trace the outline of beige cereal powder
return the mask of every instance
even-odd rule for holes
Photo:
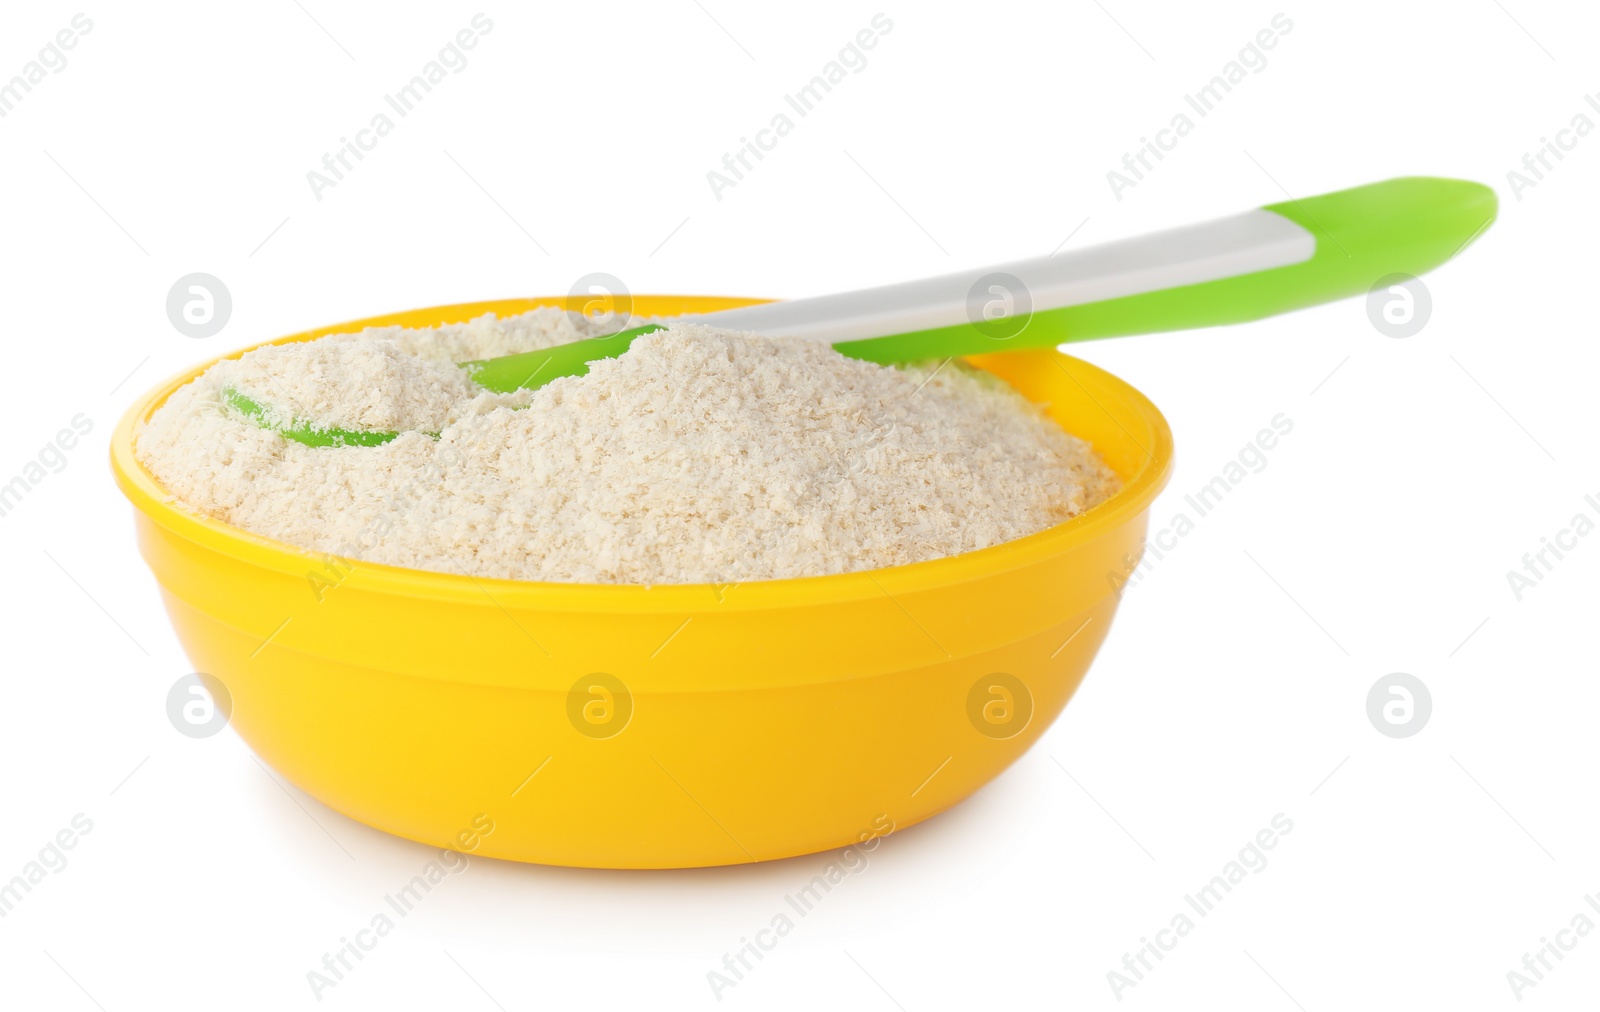
[[[507,397],[478,389],[452,363],[544,347],[593,335],[596,325],[577,314],[542,308],[503,320],[491,316],[430,330],[380,329],[257,350],[214,367],[170,396],[137,435],[136,455],[181,504],[217,519],[300,547],[373,562],[481,576],[547,581],[653,584],[743,581],[834,574],[909,563],[980,549],[1041,531],[1100,503],[1119,488],[1117,479],[1084,442],[1066,433],[1006,384],[956,363],[890,368],[846,358],[818,342],[756,337],[685,324],[640,337],[622,357],[593,363],[588,373]],[[348,428],[406,431],[381,447],[310,448],[255,425],[225,404],[221,391],[232,384],[282,415]]]

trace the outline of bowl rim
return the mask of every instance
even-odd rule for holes
[[[374,593],[483,605],[485,600],[501,609],[691,614],[706,611],[740,611],[843,603],[968,582],[1032,564],[1082,545],[1143,515],[1169,480],[1173,461],[1173,439],[1166,418],[1144,394],[1111,372],[1053,349],[1005,352],[1007,356],[1053,357],[1108,384],[1148,427],[1153,441],[1148,455],[1113,497],[1085,512],[1042,531],[997,545],[932,560],[840,574],[725,583],[615,584],[513,580],[395,566],[317,552],[245,530],[191,510],[166,491],[133,453],[134,438],[139,426],[177,390],[220,361],[234,359],[256,348],[385,326],[431,326],[474,319],[492,311],[502,316],[545,306],[574,308],[572,296],[454,303],[368,317],[259,342],[216,357],[158,382],[134,400],[120,418],[110,438],[110,463],[118,487],[138,512],[173,535],[246,564],[301,578],[335,558],[351,563],[342,585]],[[699,312],[772,301],[758,298],[634,294],[633,303],[681,304],[677,312]],[[440,323],[418,324],[425,313]]]

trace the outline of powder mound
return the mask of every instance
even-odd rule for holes
[[[438,362],[457,363],[536,350],[642,325],[650,321],[636,317],[609,324],[579,313],[545,307],[501,320],[492,313],[465,323],[418,329],[395,327],[369,329],[358,334],[338,335],[327,340],[363,341],[389,340],[407,354]]]
[[[428,394],[396,405],[383,398],[362,407],[363,426],[415,429],[380,447],[310,448],[254,426],[221,403],[219,365],[172,395],[138,435],[137,455],[181,502],[223,521],[306,548],[373,562],[491,577],[570,582],[661,584],[773,579],[850,572],[932,559],[991,546],[1041,531],[1098,504],[1119,489],[1118,479],[1093,452],[1001,381],[955,363],[890,368],[846,358],[819,342],[755,337],[684,323],[636,339],[628,353],[501,404],[477,388],[453,391],[448,406],[422,378],[456,360],[528,350],[582,337],[587,321],[551,310],[501,321],[486,319],[437,331],[380,330],[307,342],[361,348],[350,355],[313,350],[272,367],[298,409],[314,401],[294,391],[328,382],[360,383],[333,366],[381,367]],[[329,370],[315,377],[293,375],[294,365]]]
[[[481,411],[490,406],[521,406],[526,395],[491,395],[475,385],[455,363],[544,348],[593,336],[605,329],[580,314],[548,309],[501,321],[491,314],[470,322],[433,329],[373,328],[357,334],[332,335],[315,341],[261,348],[213,368],[214,377],[223,388],[233,388],[263,407],[272,425],[284,428],[301,421],[313,421],[318,427],[387,432],[413,430],[437,432],[465,410]]]
[[[314,421],[320,427],[383,431],[420,429],[436,431],[453,419],[459,405],[481,392],[462,370],[447,362],[437,362],[406,354],[391,340],[317,341],[263,348],[214,367],[215,377],[225,388],[233,388],[263,406],[274,425],[286,426],[297,421]]]

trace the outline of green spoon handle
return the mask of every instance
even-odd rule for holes
[[[887,363],[1047,346],[1073,341],[1246,322],[1363,293],[1389,274],[1418,275],[1450,259],[1495,220],[1495,192],[1479,183],[1442,178],[1408,177],[1271,205],[1228,218],[1051,256],[864,290],[738,308],[683,318],[728,329],[823,340],[850,357]],[[509,391],[587,372],[589,362],[622,354],[636,336],[660,328],[652,326],[541,351],[465,364],[480,384],[491,390]]]
[[[1302,236],[1279,244],[1264,239],[1254,251],[1265,259],[1279,254],[1285,261],[1179,284],[1142,284],[1131,278],[1128,291],[1114,292],[1119,279],[1095,261],[1127,255],[1129,244],[1114,244],[1080,250],[1075,268],[1098,273],[1109,293],[1087,298],[1036,298],[1031,317],[1005,325],[962,322],[834,344],[845,355],[883,363],[1020,348],[1051,346],[1068,342],[1247,322],[1364,293],[1392,274],[1417,276],[1449,260],[1482,233],[1496,218],[1497,200],[1493,189],[1473,182],[1440,178],[1410,177],[1274,204],[1236,218],[1152,237],[1192,242],[1210,235],[1227,242],[1229,224],[1268,215]],[[1197,247],[1186,261],[1173,265],[1173,272],[1204,273],[1221,259]]]

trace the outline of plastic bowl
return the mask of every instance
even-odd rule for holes
[[[134,506],[138,542],[190,661],[229,690],[232,726],[259,756],[304,791],[353,819],[412,840],[493,857],[557,865],[614,868],[707,867],[780,858],[861,843],[919,822],[963,800],[1021,756],[1064,708],[1103,640],[1119,601],[1117,581],[1140,556],[1149,507],[1169,476],[1173,447],[1166,420],[1140,392],[1100,369],[1052,350],[974,357],[1091,444],[1126,483],[1113,499],[1055,528],[1002,545],[940,560],[853,574],[729,585],[610,586],[483,579],[333,559],[199,516],[177,505],[133,456],[133,434],[166,397],[206,368],[202,366],[146,392],[121,419],[110,444],[115,479]],[[445,306],[368,319],[284,338],[284,343],[379,325],[427,326],[569,302],[550,298]],[[646,315],[704,312],[759,300],[637,295],[633,311]]]

